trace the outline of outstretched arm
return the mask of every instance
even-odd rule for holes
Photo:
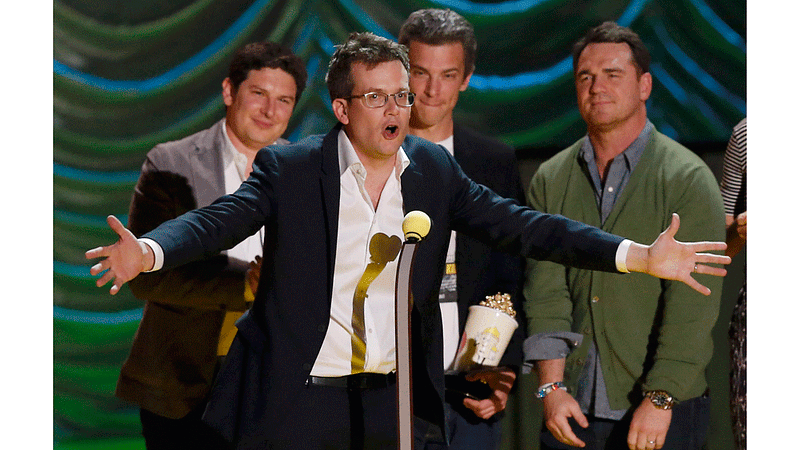
[[[677,214],[673,214],[670,226],[649,246],[636,243],[631,244],[626,260],[628,271],[645,273],[659,278],[680,281],[686,284],[704,295],[710,295],[710,289],[698,282],[692,277],[692,273],[699,273],[717,276],[725,276],[727,272],[724,268],[713,267],[707,264],[730,264],[731,257],[701,252],[716,251],[723,251],[727,248],[724,242],[697,242],[687,243],[676,241],[674,237],[680,226],[680,219]]]
[[[137,276],[142,272],[152,269],[155,261],[152,250],[146,244],[139,242],[133,234],[127,229],[122,224],[114,215],[107,216],[108,225],[119,235],[120,239],[114,244],[89,250],[85,254],[87,259],[106,257],[90,269],[92,276],[105,272],[97,281],[96,286],[101,287],[113,279],[114,283],[109,290],[112,295],[116,294],[124,284]]]

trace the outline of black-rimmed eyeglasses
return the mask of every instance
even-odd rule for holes
[[[350,99],[363,98],[366,106],[370,108],[379,108],[384,106],[388,101],[389,97],[394,97],[396,104],[400,107],[410,107],[414,104],[415,94],[407,91],[402,91],[394,94],[388,94],[380,92],[371,92],[361,95],[351,96]]]

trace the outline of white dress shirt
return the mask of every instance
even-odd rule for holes
[[[365,188],[366,171],[343,129],[338,136],[340,179],[340,198],[337,243],[333,283],[333,295],[328,329],[321,348],[311,372],[315,376],[341,376],[350,374],[352,353],[351,347],[353,299],[357,285],[370,259],[369,242],[376,233],[383,233],[389,237],[396,236],[403,242],[402,224],[404,216],[400,177],[409,161],[402,147],[398,152],[394,173],[388,179],[383,189],[377,209],[373,207],[372,201]],[[394,303],[397,256],[392,262],[388,263],[368,288],[364,309],[364,326],[366,338],[365,372],[388,373],[395,370],[395,324]]]
[[[236,191],[240,186],[243,181],[247,179],[246,173],[247,165],[247,157],[235,148],[227,133],[225,125],[225,120],[223,118],[223,133],[226,146],[222,153],[223,159],[224,181],[226,194],[230,194]],[[245,271],[250,261],[254,261],[255,256],[262,256],[265,229],[262,227],[259,231],[238,244],[233,248],[225,252],[228,257],[229,264],[238,267],[243,267]]]

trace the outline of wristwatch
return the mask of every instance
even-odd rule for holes
[[[656,408],[664,410],[670,410],[674,405],[674,400],[672,396],[666,391],[662,390],[653,390],[649,391],[645,391],[644,396],[649,399]]]

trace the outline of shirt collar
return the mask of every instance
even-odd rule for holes
[[[346,171],[352,167],[355,172],[363,172],[365,177],[366,170],[360,160],[351,142],[343,129],[340,129],[338,136],[338,152],[340,175],[343,175]],[[406,167],[410,164],[410,160],[401,145],[398,151],[396,160],[395,171],[396,177],[399,179]]]
[[[237,150],[231,140],[227,132],[226,119],[223,117],[222,124],[222,133],[224,137],[224,148],[222,152],[223,163],[223,167],[227,167],[232,164],[235,166],[241,180],[245,180],[245,173],[247,165],[247,160],[246,156]]]
[[[637,137],[621,154],[628,167],[628,170],[632,170],[636,166],[642,155],[646,146],[649,141],[650,135],[654,128],[654,126],[648,119],[643,129]],[[591,141],[586,135],[581,147],[580,154],[584,161],[590,166],[595,163],[595,155]]]

